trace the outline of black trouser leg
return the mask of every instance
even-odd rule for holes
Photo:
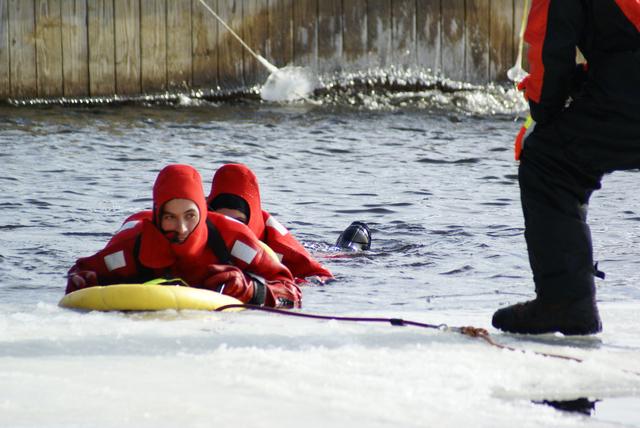
[[[593,258],[590,229],[586,222],[589,198],[592,192],[600,187],[601,174],[586,172],[568,158],[561,142],[556,139],[552,132],[538,132],[534,131],[526,141],[519,169],[519,179],[525,224],[525,237],[538,298],[551,301],[570,301],[580,299],[595,294]]]

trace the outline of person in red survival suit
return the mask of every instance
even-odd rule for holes
[[[209,208],[212,212],[217,212],[247,224],[257,237],[275,251],[281,261],[294,275],[296,282],[303,283],[308,279],[316,279],[323,283],[333,278],[332,274],[329,270],[314,259],[289,231],[267,212],[262,210],[259,187],[256,175],[246,166],[241,164],[225,164],[217,170],[213,177],[211,190],[208,198]],[[371,232],[365,223],[356,221],[346,228],[339,237],[335,246],[349,251],[369,250],[371,242]],[[135,224],[139,220],[152,217],[151,211],[142,211],[129,216],[123,225],[123,229]],[[260,214],[252,216],[253,211]]]
[[[253,233],[243,224],[216,213],[208,213],[200,175],[195,169],[187,165],[169,165],[160,172],[153,187],[153,204],[152,219],[147,218],[128,222],[110,241],[105,248],[92,256],[78,259],[69,271],[66,294],[86,287],[127,282],[143,282],[160,277],[181,278],[191,286],[219,291],[239,299],[245,303],[275,307],[300,307],[301,293],[289,270],[266,252]]]
[[[209,209],[234,218],[246,224],[260,240],[264,242],[273,250],[284,265],[288,267],[298,281],[303,282],[304,278],[315,277],[324,282],[333,278],[332,273],[312,257],[308,252],[285,227],[266,211],[262,210],[259,186],[257,178],[250,168],[242,164],[225,164],[218,169],[214,175],[209,195],[207,201]]]
[[[525,35],[529,48],[530,75],[519,86],[525,93],[535,125],[525,142],[519,167],[519,180],[525,225],[525,236],[535,285],[536,299],[497,310],[491,320],[494,326],[505,331],[523,333],[561,332],[565,334],[592,334],[601,331],[601,323],[596,303],[594,276],[605,277],[594,265],[590,231],[586,222],[588,205],[592,192],[600,188],[603,175],[618,170],[640,168],[640,0],[533,0]],[[576,64],[576,47],[581,50],[589,66]]]

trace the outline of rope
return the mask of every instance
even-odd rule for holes
[[[529,0],[525,0],[523,7],[523,15],[521,19],[521,22],[519,34],[519,39],[517,59],[517,65],[521,66],[524,47],[524,36],[528,14],[529,7],[528,4]]]
[[[269,62],[263,57],[252,50],[243,40],[204,0],[199,0],[202,5],[234,36],[249,53],[253,56],[262,64],[268,69],[271,74],[277,71],[279,69]]]
[[[331,316],[296,312],[268,307],[264,307],[245,304],[231,304],[219,307],[215,310],[221,312],[229,309],[242,308],[246,309],[279,314],[289,316],[320,320],[330,320],[350,322],[385,323],[395,326],[411,326],[438,330],[455,332],[468,337],[482,340],[490,345],[498,348],[515,352],[528,352],[526,351],[495,342],[486,329],[471,326],[455,327],[450,327],[445,324],[431,324],[396,318],[370,317],[353,317]],[[554,358],[579,362],[583,362],[583,360],[568,356],[550,353],[535,351],[528,351],[537,355]]]
[[[481,339],[487,343],[498,348],[516,352],[526,352],[526,351],[498,343],[494,341],[490,335],[487,330],[481,328],[477,328],[469,326],[467,327],[461,327],[460,333],[467,336]],[[583,360],[578,358],[557,354],[541,352],[537,351],[530,351],[537,355],[579,362],[583,362]]]

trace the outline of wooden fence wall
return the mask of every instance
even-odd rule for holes
[[[268,73],[197,0],[0,0],[0,98],[71,97],[113,95],[130,95],[197,88],[218,89],[236,89],[264,82]],[[479,83],[506,79],[505,72],[514,64],[524,0],[205,0],[254,50],[279,67],[292,63],[307,66],[319,73],[366,70],[374,68],[421,69],[440,71],[449,78]]]

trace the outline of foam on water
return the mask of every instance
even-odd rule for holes
[[[522,95],[510,85],[500,85],[492,84],[482,85],[459,82],[422,70],[373,69],[354,73],[346,72],[318,77],[307,67],[287,66],[281,69],[274,68],[264,85],[233,90],[208,89],[185,92],[149,94],[125,97],[116,95],[99,97],[11,100],[10,104],[22,106],[58,105],[75,106],[118,105],[174,105],[182,107],[217,107],[229,102],[261,99],[268,102],[285,103],[297,102],[304,104],[346,107],[372,111],[392,111],[405,108],[415,108],[438,112],[455,112],[474,115],[523,115],[528,107]]]
[[[366,110],[383,111],[396,111],[406,108],[416,108],[436,112],[455,112],[474,115],[523,115],[528,106],[522,95],[511,85],[490,84],[482,85],[455,81],[427,71],[410,69],[372,69],[365,72],[345,73],[329,76],[322,76],[321,89],[317,90],[315,99],[324,104],[333,105],[345,105]]]

